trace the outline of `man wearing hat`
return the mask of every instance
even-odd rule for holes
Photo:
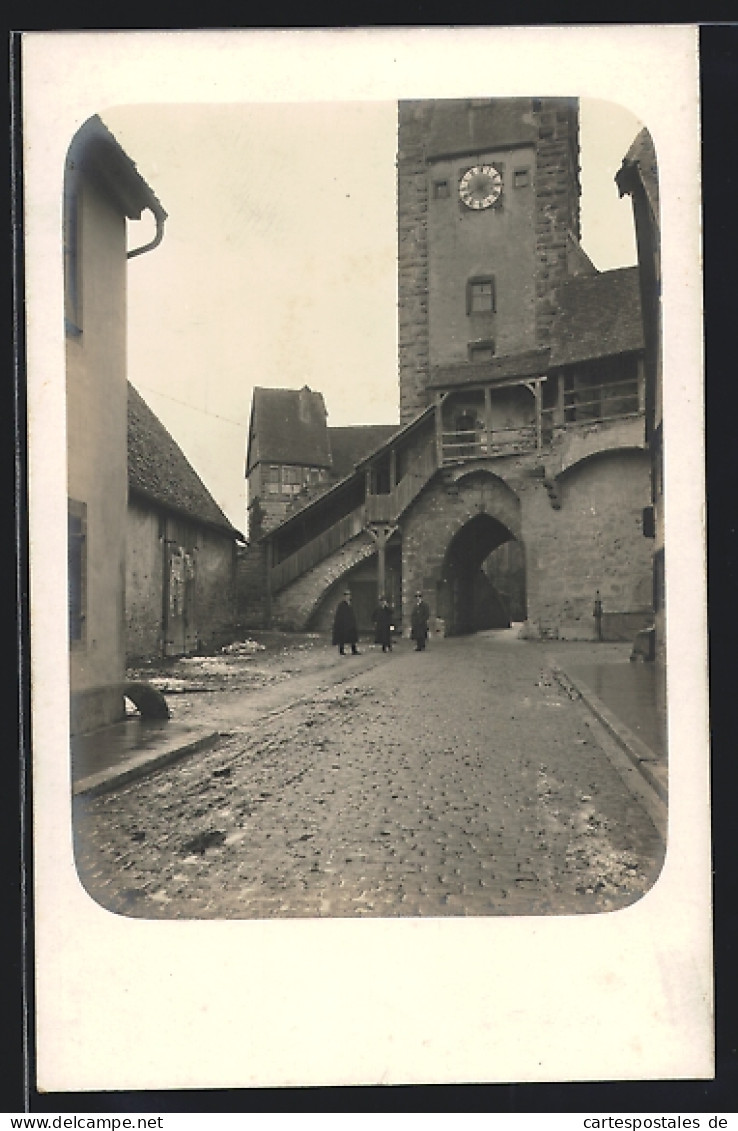
[[[332,637],[332,644],[339,646],[339,655],[345,655],[344,649],[347,644],[351,644],[351,654],[357,655],[358,629],[354,610],[351,603],[352,599],[350,589],[345,589],[343,598],[337,606],[334,618]]]
[[[430,608],[423,598],[422,591],[416,591],[415,598],[415,602],[411,616],[411,637],[416,643],[416,651],[421,651],[425,650],[429,629]]]
[[[392,650],[392,637],[394,613],[386,597],[382,594],[378,606],[372,615],[375,626],[375,633],[374,642],[381,645],[384,653]]]

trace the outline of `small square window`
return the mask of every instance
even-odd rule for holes
[[[450,194],[449,182],[446,180],[433,181],[433,195],[434,199],[439,199],[448,198]]]
[[[516,189],[529,186],[530,181],[530,172],[528,168],[519,168],[514,170],[513,182]]]
[[[473,314],[494,313],[496,308],[494,279],[491,275],[487,277],[479,277],[468,280],[467,287],[467,314]]]
[[[484,340],[482,341],[472,342],[468,344],[468,354],[470,362],[481,363],[490,361],[494,358],[495,352],[495,343],[491,340]]]

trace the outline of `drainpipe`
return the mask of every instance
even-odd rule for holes
[[[150,209],[154,215],[156,223],[156,233],[154,239],[148,243],[138,248],[133,249],[127,252],[128,259],[141,255],[155,249],[162,241],[164,233],[164,225],[167,215],[162,208],[151,205]]]

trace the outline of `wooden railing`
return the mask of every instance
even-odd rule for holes
[[[444,464],[460,461],[466,459],[481,458],[533,451],[537,448],[536,429],[534,425],[505,429],[495,429],[488,432],[478,430],[446,432],[442,433],[442,456]]]
[[[362,505],[342,518],[327,530],[315,538],[307,542],[296,551],[274,566],[270,572],[270,586],[273,593],[283,588],[355,537],[365,528],[365,509]]]
[[[543,410],[543,428],[549,430],[553,427],[579,423],[590,423],[639,415],[644,409],[641,389],[637,377],[629,379],[576,389],[565,389],[563,393],[563,402],[560,406]]]
[[[368,495],[366,499],[366,522],[395,522],[420,492],[437,469],[437,462],[435,445],[430,445],[419,453],[410,465],[402,478],[389,493]]]
[[[405,474],[389,494],[370,494],[366,496],[365,504],[350,512],[321,534],[303,545],[299,549],[271,568],[270,573],[270,584],[272,593],[279,591],[357,536],[371,523],[393,523],[420,492],[437,468],[436,450],[433,445],[421,451],[410,465]]]

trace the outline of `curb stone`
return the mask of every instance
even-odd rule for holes
[[[664,814],[668,799],[668,772],[666,767],[653,752],[629,727],[616,717],[582,681],[573,679],[559,666],[555,665],[552,669],[553,676],[564,690],[571,695],[576,694],[627,756],[631,764],[639,773],[654,795],[653,799],[659,812]]]
[[[76,797],[82,794],[90,795],[107,791],[143,777],[164,767],[181,758],[211,747],[223,736],[220,731],[209,732],[181,745],[164,750],[154,755],[146,753],[122,763],[117,767],[106,769],[80,779],[73,784],[72,795]]]

